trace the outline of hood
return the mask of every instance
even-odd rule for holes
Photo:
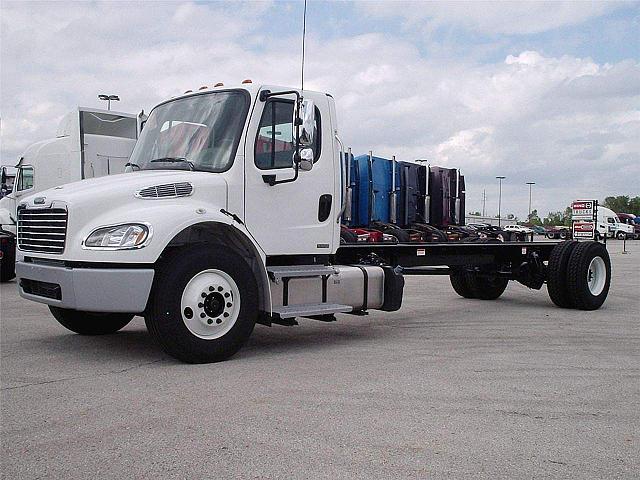
[[[130,202],[134,199],[141,202],[156,201],[175,201],[176,198],[160,198],[144,199],[135,197],[136,192],[147,187],[183,182],[189,182],[193,187],[192,197],[206,198],[215,191],[217,197],[222,189],[226,195],[227,182],[218,174],[206,172],[196,172],[180,170],[148,170],[107,176],[70,183],[39,192],[22,200],[19,204],[27,204],[28,206],[49,205],[53,202],[63,202],[71,209],[75,206],[86,207],[99,205],[100,210],[104,211],[107,206],[115,207],[125,202]],[[34,204],[34,199],[38,199],[38,204]]]

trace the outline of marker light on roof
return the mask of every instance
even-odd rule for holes
[[[246,79],[242,81],[242,84],[251,84],[252,82],[252,80],[248,79]]]
[[[202,86],[198,89],[200,90],[204,90],[208,88],[208,86]]]
[[[192,90],[188,90],[183,93],[185,94],[194,92]]]
[[[219,82],[215,84],[214,87],[218,87],[223,86],[225,85],[221,82]]]

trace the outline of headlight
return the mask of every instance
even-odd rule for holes
[[[83,248],[110,249],[118,250],[127,249],[134,249],[143,247],[150,236],[150,228],[145,224],[125,224],[105,227],[101,227],[95,230],[83,241]]]

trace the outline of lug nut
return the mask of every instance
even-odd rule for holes
[[[207,322],[210,326],[213,322],[213,321],[212,319],[208,319]]]
[[[216,322],[218,324],[222,323],[222,321],[219,317],[218,319],[217,317]]]
[[[223,287],[221,286],[219,286],[218,289],[219,292],[223,291]]]
[[[206,317],[205,313],[201,313],[200,316],[201,318],[205,318]]]
[[[198,307],[201,308],[203,308],[204,304],[202,303],[198,303]]]
[[[224,318],[229,317],[229,313],[225,312],[224,311],[223,316],[226,317]]]
[[[227,292],[225,292],[224,295],[225,298],[227,298],[231,295]]]
[[[210,286],[209,289],[210,292],[214,291],[214,287],[212,286]]]
[[[229,308],[232,307],[232,303],[228,303],[225,305]]]
[[[202,292],[201,295],[202,298],[206,298],[207,296],[208,295],[204,292]]]

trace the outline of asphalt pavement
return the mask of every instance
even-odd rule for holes
[[[403,310],[395,313],[373,312],[365,317],[342,315],[332,324],[302,319],[300,327],[257,326],[247,346],[228,362],[207,365],[186,365],[169,358],[154,344],[139,316],[119,334],[87,338],[67,331],[54,320],[45,306],[19,298],[14,281],[0,288],[1,473],[3,479],[202,478],[366,479],[391,478],[639,478],[640,462],[640,241],[626,243],[630,254],[622,254],[622,241],[609,242],[614,278],[608,300],[599,311],[590,312],[559,309],[550,302],[545,288],[536,292],[513,282],[498,301],[464,300],[452,291],[447,277],[408,277]]]

